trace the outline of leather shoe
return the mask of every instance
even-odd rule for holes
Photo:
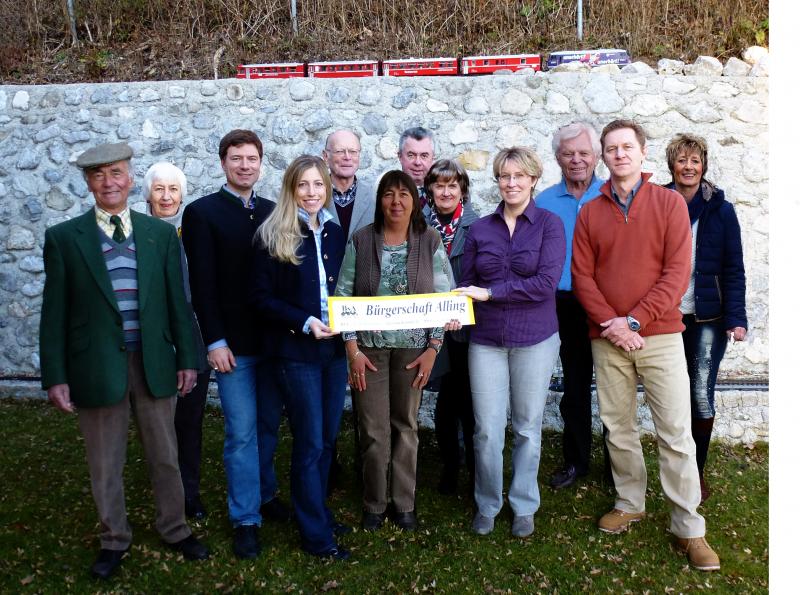
[[[333,560],[338,560],[342,561],[347,560],[351,557],[351,552],[347,549],[336,544],[328,549],[321,552],[308,552],[320,558],[329,558]]]
[[[185,515],[186,519],[202,520],[208,515],[202,502],[199,497],[185,500]]]
[[[349,534],[353,532],[353,528],[348,525],[334,521],[332,525],[332,531],[334,535],[338,537]]]
[[[261,546],[258,535],[258,527],[255,525],[241,525],[234,528],[233,547],[233,552],[238,558],[245,559],[252,559],[257,557],[261,550]]]
[[[418,525],[417,519],[414,510],[406,512],[399,512],[395,513],[393,520],[396,525],[403,531],[414,531],[417,529]]]
[[[574,465],[569,464],[552,475],[550,482],[550,486],[556,490],[565,488],[571,486],[576,482],[578,475],[577,471]]]
[[[103,579],[107,579],[111,577],[120,565],[123,558],[129,548],[123,550],[119,550],[101,549],[99,554],[95,561],[90,568],[90,572],[93,577]]]
[[[189,536],[175,543],[167,543],[167,546],[173,550],[181,552],[185,560],[189,561],[202,560],[209,558],[209,551],[206,546],[201,543],[197,538],[190,534]]]
[[[384,521],[384,514],[380,513],[364,512],[362,518],[362,528],[366,531],[377,531],[382,525]]]
[[[282,522],[288,522],[292,520],[294,515],[292,509],[280,500],[278,497],[274,497],[273,499],[261,505],[260,512],[263,518],[271,521]]]

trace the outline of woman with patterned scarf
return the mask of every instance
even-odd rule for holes
[[[435,431],[442,459],[442,470],[438,490],[443,494],[454,494],[457,490],[460,463],[459,422],[462,430],[469,481],[469,493],[473,494],[474,470],[473,433],[474,421],[467,360],[469,331],[464,329],[446,334],[444,350],[449,357],[449,369],[442,378],[435,411]],[[422,212],[430,226],[438,231],[448,255],[457,287],[460,281],[461,271],[460,261],[469,227],[478,217],[469,202],[469,179],[465,170],[456,160],[442,159],[432,165],[425,179],[424,183],[429,202]]]

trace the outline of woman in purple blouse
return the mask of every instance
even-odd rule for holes
[[[540,503],[537,479],[541,445],[541,423],[551,377],[560,345],[555,305],[555,293],[564,261],[566,248],[563,224],[553,213],[536,207],[532,193],[543,169],[535,151],[525,147],[514,147],[500,151],[494,160],[493,170],[502,200],[495,212],[473,223],[464,250],[459,292],[475,299],[476,326],[470,331],[469,368],[475,418],[475,499],[477,510],[473,522],[473,531],[482,535],[490,533],[503,503],[503,452],[509,402],[514,441],[512,457],[512,476],[508,499],[513,512],[512,535],[525,538],[533,532],[533,517]]]

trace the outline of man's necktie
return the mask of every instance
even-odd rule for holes
[[[124,242],[126,238],[123,228],[121,218],[117,215],[113,215],[110,217],[110,221],[115,227],[115,229],[112,238],[115,242],[120,243]]]

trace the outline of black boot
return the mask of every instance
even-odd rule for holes
[[[701,488],[701,504],[707,500],[711,492],[706,485],[704,478],[704,468],[706,463],[711,436],[714,422],[714,417],[706,419],[692,419],[692,436],[696,445],[696,460],[698,469]]]

